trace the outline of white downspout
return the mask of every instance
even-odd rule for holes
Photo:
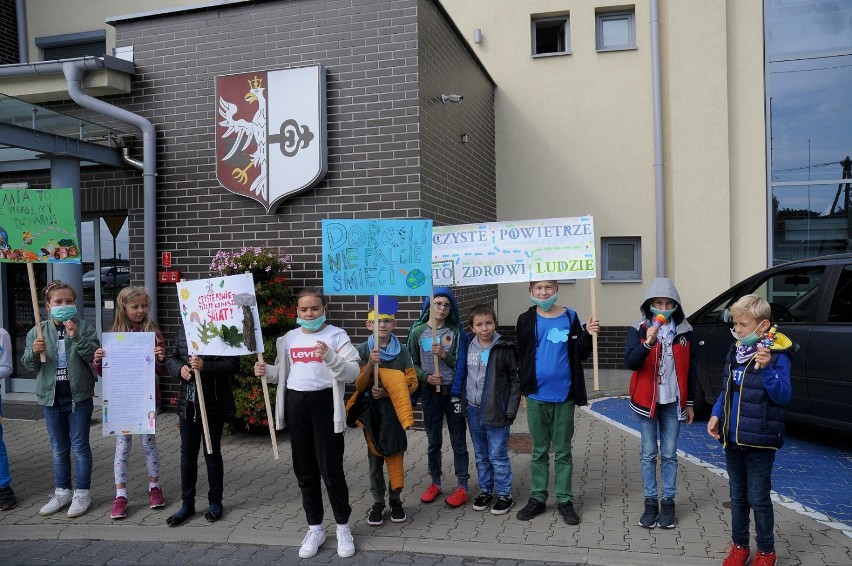
[[[666,277],[666,267],[665,244],[666,239],[665,218],[664,163],[662,108],[662,93],[660,63],[660,33],[659,0],[650,0],[651,49],[652,65],[652,81],[654,148],[655,206],[656,246],[656,277]]]

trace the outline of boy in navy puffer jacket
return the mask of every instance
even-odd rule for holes
[[[742,297],[730,307],[736,342],[727,355],[724,372],[723,387],[707,426],[708,433],[724,445],[730,487],[732,526],[732,541],[730,553],[723,564],[727,566],[744,565],[750,556],[749,545],[749,509],[754,513],[757,551],[752,564],[756,566],[774,566],[776,559],[774,544],[774,517],[771,497],[771,477],[776,451],[782,447],[784,438],[784,407],[791,399],[790,356],[794,346],[788,338],[770,327],[771,308],[766,299],[754,294]]]

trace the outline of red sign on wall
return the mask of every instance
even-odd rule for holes
[[[162,252],[162,263],[163,267],[169,268],[172,264],[171,252]]]

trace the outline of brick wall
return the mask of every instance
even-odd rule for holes
[[[157,252],[172,251],[173,264],[189,279],[207,277],[210,260],[218,249],[255,245],[276,245],[293,256],[292,285],[321,284],[321,221],[326,218],[432,218],[443,224],[495,219],[493,86],[432,0],[362,0],[356,3],[312,0],[222,6],[116,22],[117,47],[133,45],[137,71],[131,95],[108,98],[109,102],[152,120],[158,132],[157,174]],[[228,192],[219,185],[215,175],[215,123],[217,119],[214,82],[217,75],[253,70],[268,70],[319,63],[327,67],[329,169],[326,178],[314,188],[286,200],[269,215],[255,202]],[[135,170],[85,169],[81,179],[85,214],[129,210],[132,281],[141,282],[142,264],[141,174]],[[366,339],[366,297],[333,297],[328,318],[351,333],[354,343]],[[167,337],[180,328],[174,286],[158,286],[159,321]],[[50,107],[128,132],[130,128],[66,102]],[[402,337],[418,314],[422,299],[402,301],[399,332]],[[464,304],[496,299],[496,286],[463,290]],[[434,98],[449,91],[465,94],[464,105],[444,106]],[[469,143],[461,147],[459,127],[469,134]],[[171,396],[171,384],[163,384],[163,397]],[[141,158],[141,147],[135,148],[134,157]]]
[[[17,13],[15,0],[0,0],[0,65],[19,63],[18,33],[17,30]]]

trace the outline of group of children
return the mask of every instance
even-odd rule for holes
[[[89,438],[96,376],[102,374],[102,363],[107,353],[100,346],[95,327],[77,316],[75,291],[69,284],[53,280],[44,290],[48,318],[29,332],[21,362],[26,369],[36,372],[36,395],[44,413],[52,451],[55,489],[38,513],[44,516],[52,515],[68,507],[67,516],[73,518],[85,514],[91,506],[92,453]],[[146,288],[131,286],[122,289],[117,296],[113,332],[153,332],[155,336],[154,356],[157,375],[170,375],[183,381],[180,397],[182,508],[166,521],[171,526],[177,526],[194,513],[195,486],[201,426],[195,407],[194,375],[189,370],[197,370],[203,381],[212,380],[204,393],[214,448],[212,455],[205,453],[209,479],[209,508],[205,517],[212,522],[222,516],[222,461],[219,442],[225,421],[235,411],[230,379],[237,372],[239,360],[235,357],[209,358],[188,355],[183,332],[177,333],[175,346],[168,356],[162,333],[149,315],[151,299]],[[127,476],[133,435],[117,435],[114,468],[116,495],[110,512],[113,519],[126,518],[128,501]],[[145,455],[148,478],[148,505],[153,509],[166,507],[165,499],[159,483],[159,454],[154,434],[142,434],[140,439]],[[71,477],[71,453],[75,460],[75,478]],[[157,407],[160,401],[159,387],[156,388]],[[2,478],[3,457],[0,461],[0,482]]]
[[[293,470],[300,487],[308,528],[298,555],[313,557],[326,539],[320,481],[325,484],[336,525],[338,555],[348,557],[356,552],[349,521],[352,510],[343,462],[345,426],[361,426],[366,440],[373,502],[367,524],[378,527],[385,521],[386,493],[392,522],[407,520],[401,497],[407,429],[413,424],[413,403],[422,398],[430,480],[420,502],[433,503],[442,492],[443,420],[447,422],[457,483],[444,501],[453,508],[469,502],[467,433],[473,443],[479,489],[472,508],[502,516],[514,507],[511,465],[508,452],[509,432],[524,395],[532,443],[530,499],[516,517],[527,521],[545,512],[550,480],[550,451],[554,452],[556,505],[565,524],[579,524],[571,487],[574,409],[588,402],[582,363],[589,355],[600,322],[591,316],[583,326],[575,310],[557,305],[558,282],[545,280],[530,283],[531,307],[517,319],[515,344],[504,340],[497,331],[497,317],[491,305],[479,304],[469,310],[470,335],[465,333],[455,298],[449,288],[436,287],[410,330],[404,346],[394,334],[398,302],[386,296],[371,302],[366,324],[372,334],[367,341],[354,347],[345,331],[326,321],[327,299],[320,288],[306,288],[297,295],[297,328],[277,339],[275,364],[255,363],[254,374],[277,384],[276,428],[289,428]],[[770,309],[765,299],[749,294],[730,307],[736,344],[727,355],[724,386],[706,429],[724,445],[730,478],[733,544],[725,565],[744,565],[749,556],[749,509],[754,513],[758,549],[753,564],[775,564],[770,478],[775,451],[783,444],[783,406],[790,400],[790,340],[777,332],[768,340]],[[696,352],[692,332],[672,281],[660,277],[652,283],[640,308],[643,318],[628,330],[624,363],[632,371],[629,404],[639,419],[645,508],[639,524],[647,528],[675,528],[676,451],[680,422],[692,423]],[[89,437],[95,378],[105,354],[91,325],[76,316],[76,295],[69,285],[54,280],[44,291],[49,319],[28,334],[22,364],[37,373],[36,388],[51,440],[56,490],[39,514],[50,515],[68,506],[68,517],[80,516],[89,509],[92,459]],[[180,379],[179,414],[181,437],[181,508],[166,521],[176,527],[194,515],[198,456],[202,435],[195,379],[202,379],[213,454],[204,453],[209,481],[207,520],[216,522],[222,515],[223,468],[220,444],[225,419],[235,411],[230,379],[238,370],[238,357],[190,356],[182,331],[177,333],[174,348],[167,354],[161,333],[148,315],[150,299],[145,288],[127,287],[118,295],[114,331],[155,331],[157,371]],[[114,520],[127,516],[127,462],[132,436],[116,438]],[[154,435],[142,435],[148,474],[150,508],[166,506],[159,481],[159,458]],[[4,449],[0,427],[0,503],[4,502]],[[75,490],[71,492],[70,451],[76,459]],[[656,463],[660,452],[662,489],[658,490]],[[356,391],[345,403],[345,385],[353,383]],[[768,428],[759,424],[758,414],[768,415]]]

